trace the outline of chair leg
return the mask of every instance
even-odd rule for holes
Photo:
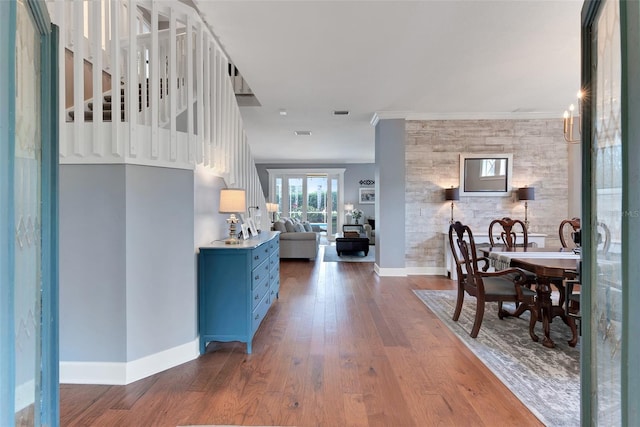
[[[534,329],[537,322],[538,314],[537,316],[538,311],[537,306],[534,302],[527,304],[528,309],[530,313],[529,332],[531,338],[534,342],[538,342],[539,338],[538,337],[535,333]]]
[[[503,308],[503,303],[504,302],[500,301],[498,303],[498,316],[501,321],[504,317],[508,317],[511,316],[511,313],[504,309]]]
[[[455,321],[458,321],[460,316],[464,298],[464,290],[463,288],[459,286],[458,289],[456,306],[454,311],[453,318],[451,318]]]
[[[483,320],[485,304],[484,299],[479,296],[475,299],[477,300],[476,309],[476,313],[474,323],[470,335],[472,338],[476,338],[478,334]]]

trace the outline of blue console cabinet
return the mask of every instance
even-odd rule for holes
[[[251,353],[253,337],[271,305],[279,296],[280,275],[279,262],[279,232],[270,232],[264,231],[257,236],[246,240],[236,245],[229,245],[221,241],[212,242],[210,246],[199,248],[198,261],[198,307],[200,347],[200,355],[205,352],[207,344],[212,341],[239,341],[247,344],[247,353]]]

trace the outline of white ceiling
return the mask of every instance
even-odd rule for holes
[[[574,102],[580,83],[580,22],[581,0],[468,0],[376,1],[354,0],[290,1],[195,0],[196,4],[232,61],[238,68],[261,103],[261,107],[242,107],[241,111],[251,150],[257,163],[345,163],[374,161],[374,128],[370,123],[375,113],[384,118],[476,118],[561,117],[568,104]],[[332,110],[350,110],[350,116],[333,117]],[[311,130],[312,136],[295,136],[295,130]],[[288,116],[279,115],[281,109],[287,109]]]

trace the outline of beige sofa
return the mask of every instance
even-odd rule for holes
[[[280,259],[295,258],[300,258],[314,260],[317,256],[319,250],[320,234],[311,230],[311,226],[307,223],[303,223],[289,218],[282,218],[273,224],[272,229],[276,231],[280,231]]]

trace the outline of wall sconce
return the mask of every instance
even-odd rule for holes
[[[354,206],[352,203],[348,203],[344,205],[344,208],[346,212],[345,216],[346,224],[351,224],[352,222],[352,212],[354,208]]]
[[[272,219],[271,217],[272,223],[275,222],[275,213],[278,212],[279,206],[277,203],[266,203],[266,208],[268,213],[271,213]]]
[[[525,217],[524,222],[527,229],[529,229],[528,212],[528,200],[535,200],[535,191],[534,187],[523,187],[518,189],[518,200],[525,200]]]
[[[459,187],[454,188],[453,185],[451,188],[445,189],[445,200],[447,201],[451,201],[451,209],[450,224],[453,224],[454,222],[453,216],[454,202],[459,200]]]
[[[230,217],[226,220],[229,224],[229,238],[225,240],[225,244],[239,244],[236,233],[236,224],[238,223],[238,219],[235,214],[239,212],[246,212],[246,197],[244,189],[228,189],[220,189],[220,200],[219,213],[229,213]]]
[[[581,90],[577,94],[578,102],[577,100],[578,108],[578,138],[574,139],[573,135],[574,121],[574,112],[575,108],[574,104],[569,105],[569,110],[564,112],[563,119],[563,127],[564,137],[567,142],[572,143],[578,143],[582,140],[580,139],[581,125],[581,101],[583,94]]]

